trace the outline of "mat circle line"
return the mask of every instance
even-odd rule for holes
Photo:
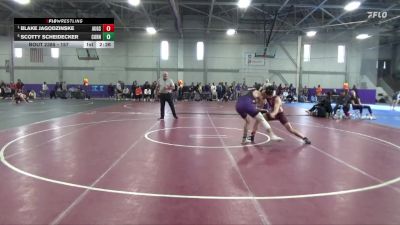
[[[267,137],[267,140],[259,143],[254,144],[242,145],[226,146],[228,145],[222,146],[210,146],[192,145],[188,145],[176,144],[158,141],[153,139],[148,136],[151,134],[157,132],[166,130],[185,129],[223,129],[238,130],[242,131],[243,130],[238,128],[220,127],[174,127],[172,128],[166,128],[154,130],[150,131],[145,134],[145,138],[149,141],[155,143],[165,145],[177,147],[196,148],[212,149],[231,148],[242,148],[245,146],[256,146],[265,144],[269,142],[270,141],[270,137],[266,134],[258,132],[257,133],[266,137]]]
[[[99,188],[67,182],[57,180],[39,176],[22,170],[16,167],[7,161],[4,154],[6,149],[12,144],[22,139],[36,134],[67,127],[113,122],[117,122],[133,120],[140,120],[138,119],[126,119],[122,120],[110,120],[76,124],[57,127],[34,132],[14,139],[3,146],[0,151],[0,158],[2,163],[13,171],[32,178],[51,183],[88,190],[110,193],[128,195],[151,197],[168,198],[191,199],[225,200],[272,200],[291,199],[310,198],[332,196],[354,193],[367,191],[382,188],[396,183],[400,181],[400,177],[395,178],[378,184],[364,187],[339,191],[316,193],[312,194],[294,195],[272,196],[208,196],[204,195],[200,196],[190,195],[168,194],[151,193],[116,190],[103,188]],[[355,132],[351,132],[351,133],[372,138],[376,140],[380,140],[384,143],[388,143],[400,150],[400,146],[394,144],[390,142],[374,137],[368,135]],[[325,128],[329,129],[328,127],[316,126],[312,126],[310,127]],[[334,128],[334,130],[348,132],[348,131]]]

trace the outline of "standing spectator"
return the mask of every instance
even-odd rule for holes
[[[107,88],[108,97],[111,98],[115,97],[114,96],[114,91],[115,93],[114,87],[112,83],[110,83]]]
[[[183,80],[179,80],[178,83],[178,99],[179,101],[183,100],[183,89],[184,85]]]
[[[222,82],[221,81],[222,87],[222,97],[221,97],[222,99],[224,95],[225,97],[227,90],[228,92],[228,86],[226,81],[225,84]]]
[[[150,101],[151,93],[151,87],[148,81],[147,80],[143,86],[144,97],[144,101]]]
[[[272,85],[274,89],[277,89],[277,84],[276,86],[275,81],[273,81]]]
[[[61,85],[61,90],[64,92],[68,91],[67,90],[67,85],[65,81],[63,81]]]
[[[217,88],[213,82],[210,88],[211,90],[212,100],[216,99],[215,100],[218,98],[217,93]]]
[[[347,91],[348,93],[349,91],[349,83],[348,82],[344,82],[343,85],[343,90]]]
[[[41,96],[42,99],[46,97],[48,91],[48,87],[46,82],[43,82],[42,87],[41,94],[40,92]]]
[[[244,82],[241,87],[241,91],[244,91],[242,92],[247,91],[248,87],[245,82]]]
[[[132,98],[135,102],[136,98],[136,94],[134,93],[136,93],[136,89],[138,85],[137,86],[137,81],[135,80],[132,84],[131,88],[132,90]]]
[[[128,87],[125,87],[123,90],[123,96],[122,94],[123,99],[129,99],[131,95],[130,96],[130,91]]]
[[[52,91],[51,90],[49,95],[50,99],[56,98],[55,99],[57,98],[57,94],[59,83],[60,82],[56,82],[56,85],[55,83],[54,87]]]
[[[121,100],[119,99],[123,96],[122,95],[123,90],[121,85],[121,81],[118,81],[116,84],[116,99],[119,100]]]
[[[15,87],[17,88],[15,88],[18,92],[19,90],[23,91],[24,83],[20,80],[22,79],[18,79],[16,84]]]
[[[290,95],[295,96],[296,94],[296,89],[293,85],[292,82],[289,86],[288,90],[289,94]]]
[[[319,84],[318,87],[316,89],[316,94],[317,98],[320,96],[322,96],[323,89],[322,88]]]
[[[305,85],[301,92],[300,97],[299,101],[300,100],[302,102],[307,102],[308,100],[308,89],[306,85]]]
[[[222,99],[223,95],[223,93],[222,95],[223,91],[222,82],[220,82],[217,86],[216,88],[218,101],[220,101]]]
[[[392,104],[391,109],[394,110],[395,110],[395,108],[399,102],[400,100],[400,91],[395,92],[392,96]]]
[[[154,101],[156,97],[156,92],[155,94],[157,86],[157,81],[154,81],[151,86],[151,99]]]
[[[193,81],[189,87],[188,92],[189,90],[189,100],[193,100],[194,98],[195,86]]]
[[[281,96],[283,93],[283,89],[282,84],[278,84],[280,85],[277,87],[276,95],[278,96]]]
[[[241,91],[241,87],[240,83],[237,83],[235,88],[236,92],[236,96],[235,100],[239,98],[240,96]]]
[[[175,119],[179,119],[178,118],[176,114],[174,105],[172,97],[172,91],[175,89],[173,80],[168,77],[168,73],[167,72],[163,72],[163,77],[158,80],[157,90],[158,88],[160,95],[160,113],[161,115],[159,119],[163,120],[164,119],[165,111],[165,102],[169,102],[168,103]]]
[[[356,86],[357,85],[353,85],[352,90],[353,91],[355,92],[356,96],[358,96],[358,90]]]
[[[5,91],[6,85],[4,81],[2,80],[0,80],[0,97],[4,99],[5,97]]]
[[[272,85],[269,80],[270,79],[266,79],[264,83],[259,90],[261,91],[261,90],[265,89],[270,86]]]
[[[141,100],[143,93],[142,89],[139,84],[138,86],[137,84],[135,91],[135,99],[139,101],[141,101]]]
[[[203,93],[205,94],[206,98],[207,101],[211,101],[212,99],[211,92],[211,88],[210,83],[206,84],[205,84]]]

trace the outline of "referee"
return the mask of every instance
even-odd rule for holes
[[[170,107],[172,112],[175,119],[179,119],[178,118],[176,114],[173,102],[172,93],[172,92],[175,88],[175,85],[172,79],[169,79],[168,74],[167,72],[163,72],[163,78],[158,79],[157,89],[159,92],[161,107],[160,112],[161,110],[161,117],[158,119],[162,120],[164,119],[165,109],[165,102],[167,101]]]

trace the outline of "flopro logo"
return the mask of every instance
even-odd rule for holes
[[[367,12],[368,16],[368,18],[373,19],[373,18],[377,18],[382,19],[387,18],[388,14],[385,10],[384,12],[380,12],[374,11],[376,12]]]

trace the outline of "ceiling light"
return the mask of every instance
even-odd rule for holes
[[[352,11],[358,9],[361,4],[361,2],[359,1],[353,1],[349,3],[343,8],[347,11]]]
[[[315,31],[309,31],[305,34],[309,37],[314,37],[315,36],[317,32]]]
[[[20,4],[25,5],[30,3],[30,0],[13,0],[16,2]]]
[[[152,35],[157,33],[156,29],[153,27],[147,27],[146,29],[147,33],[151,34]]]
[[[232,36],[236,34],[236,30],[234,29],[228,29],[226,33],[228,34],[226,35]]]
[[[250,6],[251,0],[239,0],[238,3],[237,2],[239,8],[246,8]]]
[[[366,34],[360,34],[356,36],[356,40],[357,39],[361,40],[366,39],[370,37],[370,35]]]
[[[136,7],[137,6],[140,4],[140,0],[128,0],[128,3],[131,5]]]

